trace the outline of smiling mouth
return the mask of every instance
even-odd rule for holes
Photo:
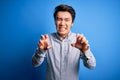
[[[63,31],[67,29],[62,27],[58,29],[61,29],[59,30]]]
[[[63,31],[62,32],[66,30],[67,29],[63,27],[59,27],[59,31]]]

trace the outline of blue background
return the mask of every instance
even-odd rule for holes
[[[120,27],[120,1],[118,0],[0,0],[0,80],[45,80],[45,73],[46,67],[45,62],[40,66],[36,68],[31,65],[31,58],[37,47],[37,43],[39,39],[41,34],[51,33],[56,31],[55,28],[53,16],[52,16],[54,11],[54,7],[58,5],[58,4],[65,3],[72,6],[76,11],[76,18],[74,24],[72,28],[72,31],[78,33],[83,33],[89,41],[90,46],[93,53],[95,57],[97,62],[97,66],[94,70],[90,70],[84,67],[81,60],[80,71],[80,80],[120,80],[120,67],[119,69],[120,64],[119,60],[120,52],[120,31],[119,33]]]

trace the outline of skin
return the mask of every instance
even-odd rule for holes
[[[72,21],[72,17],[70,13],[68,12],[59,11],[56,16],[55,22],[57,33],[58,33],[61,40],[65,39],[65,38],[69,33],[72,25],[73,25]],[[71,44],[71,46],[75,47],[79,49],[83,52],[87,51],[89,49],[88,45],[88,41],[83,34],[77,34],[76,37],[77,41],[76,39],[76,42]],[[48,42],[48,35],[46,34],[47,35],[42,35],[40,41],[38,43],[38,47],[42,50],[46,50],[52,47]]]
[[[72,24],[72,17],[70,13],[68,12],[63,12],[61,11],[57,13],[55,22],[56,26],[56,29],[58,33],[61,40],[62,40],[69,34]]]

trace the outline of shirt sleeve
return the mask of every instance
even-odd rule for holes
[[[89,48],[85,53],[81,53],[81,57],[83,61],[85,67],[90,68],[88,69],[93,69],[96,65],[96,61],[94,56],[90,50]]]
[[[43,51],[38,48],[37,48],[33,56],[32,57],[32,65],[36,67],[37,67],[43,63],[45,55],[46,55],[46,51],[47,50]]]

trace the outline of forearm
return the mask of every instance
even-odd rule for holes
[[[36,67],[42,64],[44,60],[45,55],[45,51],[42,51],[37,48],[37,49],[32,57],[32,65]]]
[[[89,48],[84,54],[83,52],[81,58],[82,58],[84,65],[85,66],[90,69],[93,69],[96,65],[96,61],[94,56],[90,50]]]

